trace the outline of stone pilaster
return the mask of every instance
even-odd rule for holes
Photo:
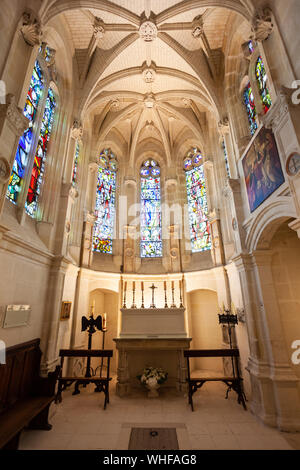
[[[87,213],[85,218],[83,230],[82,244],[81,265],[83,267],[89,267],[92,265],[93,253],[93,230],[94,224],[96,219],[94,214],[90,213]]]
[[[208,217],[209,219],[211,230],[212,248],[211,252],[213,260],[214,266],[219,266],[225,264],[225,256],[223,240],[221,229],[220,215],[219,210],[215,209],[210,212]]]

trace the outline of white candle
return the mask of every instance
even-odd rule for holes
[[[103,326],[102,324],[103,331],[106,331],[107,329],[107,315],[105,312],[103,315]]]

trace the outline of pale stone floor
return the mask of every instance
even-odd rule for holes
[[[111,391],[111,399],[106,411],[103,410],[104,395],[95,393],[93,385],[84,389],[80,395],[72,396],[72,389],[64,392],[62,405],[52,405],[49,422],[54,426],[50,432],[40,431],[24,431],[21,437],[20,450],[128,450],[131,427],[176,427],[180,450],[285,450],[300,449],[300,434],[281,433],[277,430],[262,425],[249,411],[245,411],[237,402],[235,393],[231,392],[228,400],[225,399],[226,386],[219,383],[207,383],[194,396],[195,413],[190,410],[186,397],[176,395],[175,391],[166,388],[160,390],[160,398],[148,399],[145,390],[136,390],[130,397],[120,398],[115,394],[115,386],[112,382]]]

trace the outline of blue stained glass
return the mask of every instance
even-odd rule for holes
[[[25,131],[19,142],[8,187],[6,197],[12,202],[16,204],[20,192],[22,187],[22,182],[24,177],[32,142],[33,129],[39,104],[42,94],[44,86],[44,81],[43,74],[38,61],[36,61],[31,79],[30,86],[27,96],[25,106],[23,112],[24,116],[29,120],[29,126]]]
[[[145,162],[141,171],[141,223],[141,258],[151,258],[162,257],[162,231],[161,208],[161,186],[160,177],[155,175],[160,175],[160,169],[157,163],[153,160],[149,160]],[[150,167],[152,167],[152,171],[145,172],[142,170],[146,170]]]
[[[111,254],[113,253],[113,242],[115,218],[116,186],[116,171],[110,169],[99,167],[98,174],[96,204],[95,214],[96,216],[96,221],[94,225],[93,242],[93,251],[102,253]],[[106,154],[109,161],[110,155],[108,151],[103,151],[101,155]]]
[[[225,165],[226,169],[227,177],[230,178],[230,170],[228,156],[226,144],[225,139],[223,139],[222,144],[223,151],[224,153]]]
[[[257,114],[255,105],[254,100],[254,98],[250,82],[249,82],[245,88],[244,91],[244,101],[248,117],[251,135],[254,135],[258,127],[256,119],[257,119]]]
[[[72,183],[74,187],[77,184],[78,170],[79,157],[80,147],[78,142],[76,142],[75,155],[73,167]]]
[[[48,146],[51,135],[53,129],[54,115],[56,107],[56,102],[53,90],[49,87],[45,108],[37,147],[30,182],[27,198],[25,205],[26,212],[32,217],[34,217],[36,213],[38,205],[38,201],[44,176],[45,167],[45,163],[47,155]]]
[[[189,216],[190,232],[191,238],[192,252],[200,252],[211,249],[210,225],[208,219],[208,210],[206,192],[205,176],[204,175],[203,164],[190,170],[186,171],[186,181]]]

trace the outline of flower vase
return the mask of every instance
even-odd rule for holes
[[[160,386],[158,383],[156,378],[152,377],[151,377],[147,380],[146,385],[149,391],[148,394],[148,398],[157,398],[159,395],[158,390]]]

